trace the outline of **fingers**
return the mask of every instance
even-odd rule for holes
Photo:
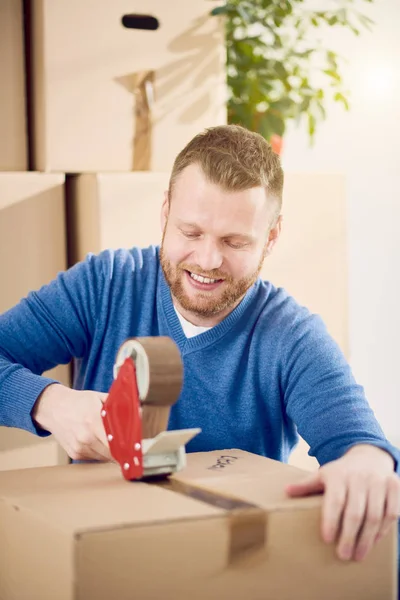
[[[326,486],[325,496],[322,511],[322,534],[323,540],[327,543],[331,543],[338,537],[342,516],[346,501],[347,495],[346,484],[339,479],[336,480],[332,480],[331,485]]]
[[[346,505],[343,514],[342,527],[339,540],[337,547],[337,555],[343,560],[348,560],[352,558],[357,538],[364,520],[367,504],[367,497],[366,486],[361,484],[359,480],[355,478],[349,485]]]
[[[112,460],[106,434],[101,417],[101,404],[107,396],[107,394],[94,394],[84,397],[87,403],[85,412],[81,420],[76,428],[70,444],[70,457],[75,460],[93,459],[97,460],[106,461]]]
[[[340,559],[345,560],[353,559],[360,561],[364,559],[377,541],[387,534],[399,517],[400,507],[400,478],[394,474],[388,480],[378,479],[374,480],[354,477],[349,483],[340,483],[339,479],[331,479],[326,487],[325,495],[322,512],[322,536],[325,542],[329,543],[338,538],[337,554]]]
[[[391,528],[394,522],[398,521],[400,510],[400,479],[397,475],[393,475],[388,482],[386,493],[386,499],[384,517],[379,531],[376,537],[376,542],[377,541],[387,534]]]
[[[87,436],[83,437],[79,437],[71,443],[71,444],[66,450],[71,459],[76,460],[92,460],[109,461],[111,458],[109,448],[104,445],[103,441],[93,436]]]
[[[103,462],[107,460],[103,454],[94,450],[93,445],[88,446],[80,446],[78,451],[72,451],[68,454],[72,460],[87,461],[91,461],[93,460]]]
[[[368,494],[365,518],[354,553],[355,560],[363,560],[372,547],[378,534],[381,529],[384,518],[386,492],[386,488],[380,481],[371,487]]]
[[[318,471],[318,473],[314,475],[299,483],[293,484],[286,486],[286,492],[292,497],[298,497],[320,493],[324,491],[324,483]]]
[[[320,480],[324,482],[325,495],[322,508],[322,537],[326,543],[337,541],[337,554],[340,559],[347,560],[351,559],[362,560],[369,553],[375,542],[388,533],[400,516],[400,479],[393,471],[393,461],[387,462],[387,454],[378,449],[362,447],[362,451],[358,449],[351,454],[350,451],[340,459],[327,464],[320,469]],[[316,489],[316,480],[301,489],[303,493],[308,489]],[[299,485],[296,490],[291,490],[292,494],[300,491]]]
[[[96,454],[100,456],[103,461],[107,461],[111,460],[111,456],[109,448],[108,443],[101,439],[97,438],[95,438],[92,442],[90,448],[91,451]]]
[[[99,414],[91,425],[91,430],[93,435],[104,447],[108,449],[108,442],[106,433],[104,427],[103,422]]]

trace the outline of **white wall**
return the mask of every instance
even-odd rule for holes
[[[365,388],[369,401],[388,437],[400,447],[400,33],[400,0],[376,0],[372,6],[360,1],[361,10],[376,22],[372,34],[366,31],[358,38],[336,29],[326,35],[327,44],[336,48],[349,62],[345,69],[346,82],[351,92],[351,110],[348,114],[339,106],[330,106],[328,119],[317,132],[314,146],[310,148],[306,130],[290,127],[284,141],[283,162],[286,171],[342,172],[346,174],[348,195],[348,224],[350,359],[356,377]],[[327,0],[319,0],[319,6],[333,5]]]

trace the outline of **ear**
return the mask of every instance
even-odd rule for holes
[[[270,230],[269,232],[268,239],[266,246],[266,251],[269,255],[271,253],[275,245],[279,238],[281,232],[282,224],[282,215],[279,215],[279,216],[276,222]]]
[[[161,231],[164,232],[165,226],[168,218],[169,210],[169,196],[168,191],[164,191],[164,198],[161,209],[160,219]]]

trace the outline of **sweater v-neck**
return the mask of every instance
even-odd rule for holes
[[[220,339],[237,324],[255,296],[259,280],[249,288],[244,297],[237,307],[218,324],[207,331],[190,338],[186,337],[174,307],[170,289],[160,264],[158,278],[158,295],[157,302],[159,314],[161,313],[165,321],[171,337],[177,344],[182,354],[201,350],[210,345],[215,343]]]

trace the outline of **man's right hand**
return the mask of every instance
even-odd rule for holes
[[[73,390],[60,384],[51,384],[41,394],[35,404],[32,413],[33,420],[43,429],[51,432],[72,460],[112,460],[101,416],[102,403],[107,398],[107,394],[93,391],[79,391]]]

